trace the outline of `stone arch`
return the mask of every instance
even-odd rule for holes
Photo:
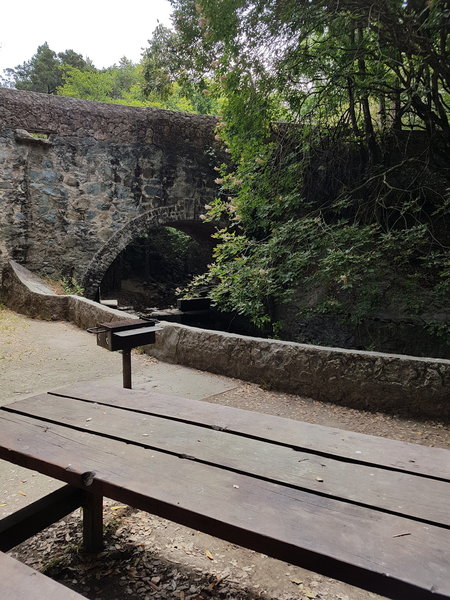
[[[210,236],[213,230],[198,219],[187,218],[185,214],[176,214],[166,207],[160,207],[138,216],[129,222],[125,226],[114,233],[110,238],[95,254],[81,278],[86,298],[97,299],[99,287],[108,268],[122,251],[136,239],[142,236],[152,228],[166,225],[178,228],[202,243],[208,242],[213,246]]]

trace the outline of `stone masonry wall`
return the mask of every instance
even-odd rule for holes
[[[425,358],[318,346],[245,336],[166,323],[163,331],[158,334],[156,344],[147,347],[147,352],[158,359],[257,383],[264,387],[309,397],[318,400],[371,411],[377,411],[411,417],[427,417],[448,421],[450,417],[450,360]]]
[[[311,397],[315,399],[368,410],[448,420],[450,416],[450,360],[434,359],[324,347],[257,338],[195,328],[169,323],[161,323],[163,330],[157,333],[156,344],[145,347],[148,353],[159,359],[250,381],[278,390]],[[0,300],[15,311],[34,317],[49,319],[66,319],[85,329],[98,323],[134,318],[126,313],[108,308],[79,296],[55,296],[39,278],[12,261],[5,267]]]
[[[14,261],[10,261],[3,269],[3,278],[0,290],[0,302],[14,311],[31,317],[50,321],[63,320],[69,321],[83,329],[96,326],[99,322],[103,323],[120,320],[135,319],[136,317],[124,312],[107,307],[86,298],[73,295],[57,295],[46,285],[44,281],[24,267]]]
[[[0,268],[10,258],[17,260],[35,272],[53,277],[73,276],[87,288],[87,293],[92,296],[104,273],[114,259],[134,238],[161,224],[200,223],[199,217],[204,207],[216,194],[215,153],[220,152],[214,141],[215,119],[207,116],[193,115],[164,110],[118,106],[0,88]],[[32,137],[36,132],[49,137],[43,139]]]

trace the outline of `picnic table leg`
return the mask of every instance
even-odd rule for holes
[[[89,553],[98,553],[103,547],[103,495],[95,494],[89,492],[85,492],[85,501],[83,505],[83,534],[84,550]]]

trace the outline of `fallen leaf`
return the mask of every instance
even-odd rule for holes
[[[208,551],[210,550],[205,550],[204,552],[206,556],[208,559],[213,561],[214,559],[213,555]]]
[[[221,576],[223,577],[220,577],[214,581],[208,586],[208,590],[211,591],[213,591],[215,587],[217,587],[225,578],[225,576]]]
[[[127,505],[117,505],[109,507],[110,510],[114,510],[123,509],[127,508]]]
[[[319,482],[323,482],[324,481],[323,478],[319,477],[316,477],[316,480]]]
[[[290,581],[295,584],[298,585],[302,584],[304,582],[301,580],[296,578],[292,578]]]
[[[8,504],[4,503],[2,503],[1,502],[0,507],[6,506]]]
[[[93,419],[91,418],[87,418],[86,421],[87,422],[91,421]]]
[[[27,496],[28,495],[24,492],[20,490],[17,492],[17,493],[23,496]]]

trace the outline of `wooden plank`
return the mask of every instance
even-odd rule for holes
[[[44,394],[4,407],[8,411],[15,411],[64,425],[156,449],[286,485],[388,511],[397,514],[420,519],[426,522],[450,526],[450,484],[419,476],[336,460],[298,451],[282,446],[220,431],[107,406]]]
[[[98,494],[87,492],[83,506],[83,538],[84,550],[89,553],[96,553],[101,551],[103,547],[103,496]]]
[[[441,448],[434,448],[307,423],[260,413],[172,396],[133,390],[125,390],[96,381],[73,384],[51,392],[53,394],[77,398],[168,417],[235,432],[259,439],[269,440],[282,445],[315,452],[325,456],[334,456],[365,464],[373,464],[399,471],[415,473],[450,481],[450,468],[449,451]]]
[[[7,555],[0,552],[0,597],[5,600],[82,600],[86,598],[18,561]]]
[[[29,417],[0,411],[0,457],[65,481],[72,485],[81,484],[83,473],[96,472],[89,491],[100,494],[275,557],[399,599],[442,599],[450,596],[450,535],[449,530],[330,499],[165,454],[52,424],[39,422]]]
[[[7,551],[33,536],[81,506],[84,500],[84,494],[82,490],[69,486],[65,486],[59,489],[14,513],[0,520],[0,551]]]

